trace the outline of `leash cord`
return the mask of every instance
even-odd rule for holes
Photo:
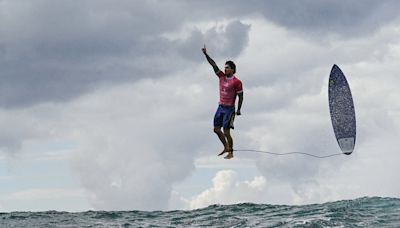
[[[282,156],[296,154],[300,154],[309,156],[317,158],[326,158],[341,155],[343,155],[343,153],[339,153],[327,155],[321,156],[316,155],[302,152],[294,152],[282,153],[278,153],[266,151],[256,150],[244,149],[240,149],[236,150],[236,149],[232,151],[245,152],[249,152],[262,153],[274,155],[278,156]]]

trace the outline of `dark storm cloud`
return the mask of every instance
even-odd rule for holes
[[[2,1],[0,13],[0,77],[3,81],[0,85],[0,107],[22,107],[44,102],[58,102],[68,100],[97,88],[99,84],[104,85],[138,80],[150,77],[155,78],[164,76],[180,68],[186,64],[203,61],[200,49],[205,40],[224,40],[218,53],[237,55],[247,44],[249,28],[238,21],[228,24],[224,30],[211,34],[193,30],[188,38],[172,40],[164,38],[162,34],[179,31],[184,23],[197,19],[186,10],[191,8],[187,3],[172,1],[119,1],[117,5],[114,1],[81,1],[77,2],[41,0],[43,1]]]
[[[29,106],[43,102],[61,102],[74,98],[98,88],[102,85],[137,81],[144,78],[156,78],[165,76],[185,67],[189,67],[205,62],[199,50],[204,42],[214,56],[234,59],[247,45],[250,26],[242,23],[241,19],[249,15],[262,15],[268,20],[294,31],[319,39],[322,34],[338,34],[343,38],[370,33],[379,29],[381,25],[397,18],[396,10],[400,4],[396,1],[313,1],[309,0],[289,1],[196,1],[98,1],[91,0],[81,1],[60,1],[44,0],[22,1],[2,0],[0,4],[0,72],[0,107],[8,108]],[[180,32],[184,24],[205,21],[225,21],[231,21],[224,24],[222,29],[216,26],[204,31],[193,29],[186,37],[169,39],[162,35]]]
[[[266,18],[288,28],[292,28],[306,32],[329,33],[336,33],[346,37],[357,35],[362,35],[374,32],[383,24],[392,20],[398,17],[398,9],[400,5],[399,1],[378,1],[368,0],[364,1],[358,0],[341,1],[329,0],[322,1],[312,0],[286,1],[282,5],[282,1],[273,0],[261,3],[262,13]]]
[[[133,61],[144,51],[138,50],[142,43],[143,36],[153,36],[169,24],[156,22],[163,19],[163,15],[152,15],[150,11],[151,7],[144,4],[137,6],[124,2],[119,7],[88,1],[74,2],[60,1],[56,2],[51,1],[13,2],[3,2],[4,10],[1,15],[3,27],[1,39],[3,50],[0,60],[2,82],[0,86],[0,106],[16,106],[27,105],[43,101],[57,101],[71,98],[91,89],[96,83],[104,81],[109,82],[124,80],[129,77],[127,70],[129,63],[125,63],[124,59]],[[140,14],[148,15],[146,25]],[[171,24],[176,23],[171,17]],[[148,29],[155,25],[159,27]]]
[[[342,36],[345,38],[369,34],[379,30],[380,26],[399,18],[398,11],[400,5],[400,1],[390,0],[377,1],[373,0],[350,0],[346,1],[328,0],[301,0],[291,1],[271,0],[265,1],[251,0],[249,1],[218,1],[219,5],[213,7],[216,11],[225,13],[236,16],[254,14],[261,14],[265,19],[288,29],[300,32],[309,35],[319,35],[315,38],[320,38],[325,34],[334,34]]]

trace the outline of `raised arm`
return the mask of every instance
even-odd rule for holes
[[[214,60],[207,54],[207,50],[205,44],[203,48],[202,47],[202,52],[203,52],[206,58],[209,63],[213,68],[216,74],[219,70],[220,71]]]

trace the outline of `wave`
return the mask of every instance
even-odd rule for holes
[[[303,205],[299,206],[244,203],[231,205],[212,205],[205,208],[195,210],[155,211],[91,211],[74,213],[53,211],[41,212],[20,212],[0,213],[0,227],[202,227],[206,226],[217,227],[332,227],[400,227],[400,199],[396,198],[372,197],[365,197],[352,200],[344,200],[319,204]]]

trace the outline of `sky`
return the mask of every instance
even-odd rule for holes
[[[399,1],[350,0],[343,2],[333,0],[263,1],[123,1],[89,0],[75,1],[31,0],[0,0],[0,211],[43,211],[48,210],[71,211],[103,210],[189,210],[216,204],[252,203],[301,205],[370,196],[400,197],[399,173],[400,90],[395,88],[400,84],[400,28]],[[210,55],[222,69],[225,60],[233,60],[237,66],[236,76],[242,81],[244,89],[242,115],[237,117],[233,132],[234,148],[269,151],[279,153],[298,151],[322,156],[340,152],[331,126],[328,104],[328,77],[333,64],[337,64],[345,74],[352,90],[357,120],[357,143],[353,154],[320,159],[302,155],[275,156],[267,154],[237,151],[230,161],[217,156],[223,147],[212,130],[213,117],[218,104],[218,80],[200,50],[205,44]]]

